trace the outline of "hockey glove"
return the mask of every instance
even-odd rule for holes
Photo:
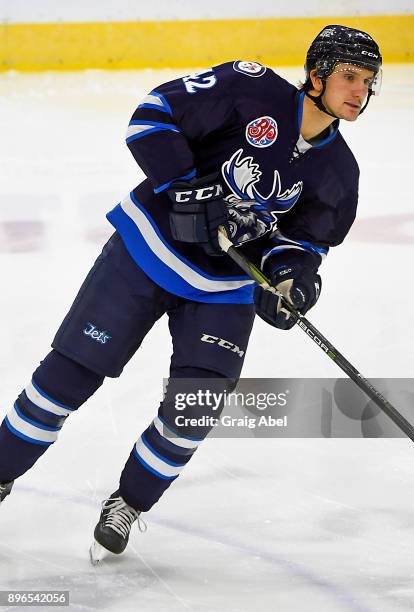
[[[317,273],[317,265],[312,254],[301,251],[288,251],[269,258],[266,263],[266,267],[272,286],[276,288],[278,292],[282,294],[286,301],[303,315],[318,301],[322,284],[321,278]],[[254,296],[256,312],[264,321],[277,328],[287,330],[292,328],[296,321],[284,306],[283,301],[280,297],[269,291],[256,286]]]
[[[194,179],[189,182],[175,182],[167,192],[173,203],[173,209],[170,213],[170,225],[173,238],[179,241],[198,244],[204,248],[208,255],[223,255],[218,240],[218,228],[222,225],[227,229],[228,207],[223,198],[223,188],[214,175],[198,179]]]

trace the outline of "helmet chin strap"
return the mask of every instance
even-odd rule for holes
[[[326,114],[336,119],[340,119],[340,118],[328,110],[324,104],[322,98],[325,92],[326,88],[326,79],[321,79],[323,87],[321,93],[317,96],[312,95],[307,91],[305,89],[305,95],[313,101],[317,108]],[[362,114],[366,108],[373,93],[372,89],[369,89],[366,101],[364,105],[360,111],[358,117]]]
[[[340,119],[340,118],[336,116],[336,115],[329,111],[323,103],[322,98],[325,92],[326,88],[326,79],[321,79],[323,87],[321,93],[317,96],[311,95],[309,92],[305,90],[305,95],[313,101],[317,108],[326,114],[336,119]]]

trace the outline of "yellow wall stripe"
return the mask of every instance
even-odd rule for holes
[[[206,66],[237,58],[257,60],[268,65],[297,65],[303,64],[307,47],[316,34],[328,23],[338,23],[368,31],[379,43],[385,62],[414,62],[414,15],[376,16],[299,18],[244,20],[198,20],[190,21],[32,24],[4,24],[0,26],[0,70],[14,69],[28,71],[56,69],[72,70],[88,68],[121,69],[151,67],[155,68],[174,67]]]

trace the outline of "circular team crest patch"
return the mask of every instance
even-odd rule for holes
[[[263,75],[266,71],[266,67],[257,62],[247,61],[235,61],[233,64],[233,68],[234,70],[248,75],[252,77],[259,77]]]
[[[273,144],[277,138],[278,134],[277,122],[272,117],[264,116],[253,120],[246,126],[246,139],[250,145],[261,148],[267,147]]]

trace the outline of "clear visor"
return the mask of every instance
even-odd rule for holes
[[[378,96],[380,94],[382,83],[382,69],[381,67],[375,76],[372,84],[371,89],[374,95]]]
[[[364,67],[360,67],[354,64],[341,63],[337,64],[331,74],[340,73],[345,73],[357,75],[364,77],[362,73],[370,70]],[[376,75],[372,77],[368,77],[364,78],[364,82],[366,80],[369,90],[371,90],[373,95],[378,96],[380,93],[382,82],[382,69],[380,68]]]

